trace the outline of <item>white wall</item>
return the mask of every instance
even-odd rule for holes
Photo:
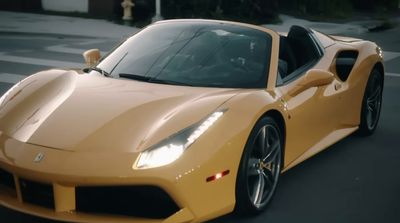
[[[87,13],[89,8],[88,3],[89,5],[89,0],[42,0],[42,5],[44,10],[54,11],[67,12],[80,12]]]

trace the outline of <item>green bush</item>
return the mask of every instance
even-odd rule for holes
[[[162,3],[163,11],[162,13],[165,18],[198,18],[225,19],[256,23],[265,23],[270,22],[276,19],[278,15],[277,13],[278,9],[278,0],[189,0],[164,0]]]
[[[345,17],[352,13],[352,3],[348,0],[328,0],[324,1],[318,0],[282,0],[281,3],[282,8],[289,10],[301,15],[314,15],[332,17]]]
[[[351,1],[356,9],[363,10],[378,12],[381,11],[386,11],[397,10],[399,2],[398,0],[351,0]]]
[[[398,0],[280,0],[280,9],[284,11],[288,11],[292,12],[296,14],[305,15],[314,15],[328,17],[345,17],[351,14],[353,10],[375,12],[385,12],[398,9]]]

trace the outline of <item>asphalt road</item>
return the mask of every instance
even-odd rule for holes
[[[400,222],[400,206],[398,201],[400,197],[400,137],[400,100],[398,96],[400,91],[400,54],[399,29],[378,33],[371,33],[359,35],[358,37],[374,40],[383,46],[390,60],[386,61],[387,73],[384,92],[383,108],[379,127],[374,135],[366,138],[351,136],[334,145],[329,149],[306,161],[282,175],[275,197],[268,210],[257,216],[251,217],[240,217],[233,215],[228,215],[211,221],[212,223],[227,222],[233,223],[290,222],[324,223],[335,222],[367,223],[371,222]],[[0,94],[2,94],[21,78],[38,71],[58,66],[63,61],[65,66],[79,67],[83,62],[82,53],[85,49],[99,48],[103,51],[107,51],[120,40],[108,39],[92,39],[74,36],[21,34],[0,32]],[[0,207],[0,222],[37,223],[35,222],[51,223],[55,222],[22,214]]]

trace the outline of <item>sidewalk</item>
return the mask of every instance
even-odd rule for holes
[[[54,34],[73,35],[102,38],[117,38],[126,37],[138,31],[140,29],[133,27],[120,25],[104,20],[81,18],[75,17],[57,16],[25,13],[2,11],[0,11],[0,31],[5,32],[37,33],[42,34]],[[292,25],[299,25],[315,29],[328,34],[360,34],[366,32],[370,26],[373,26],[380,22],[376,20],[359,21],[342,24],[319,22],[313,22],[284,15],[280,15],[282,22],[281,24],[262,25],[280,32],[287,32]]]
[[[322,22],[314,22],[302,19],[301,19],[286,15],[280,15],[281,24],[268,24],[264,26],[279,32],[288,32],[291,26],[296,25],[303,26],[309,28],[314,29],[327,34],[360,34],[368,31],[369,26],[376,26],[380,22],[376,20],[359,21],[355,22],[351,22],[343,24],[332,23]]]
[[[57,16],[37,14],[2,11],[0,11],[0,32],[7,32],[33,33],[44,34],[52,34],[73,35],[89,37],[106,38],[117,38],[126,37],[131,35],[139,30],[138,28],[120,25],[104,20],[81,18],[75,17]]]
[[[74,17],[47,15],[4,11],[0,11],[0,32],[21,33],[47,34],[66,35],[119,40],[123,39],[139,31],[140,28],[116,24],[110,21],[97,19],[93,19]],[[382,21],[378,20],[364,19],[356,21],[352,21],[345,23],[339,23],[317,22],[305,20],[282,14],[280,18],[282,22],[279,24],[269,24],[261,25],[279,32],[288,32],[292,25],[298,25],[314,29],[327,34],[334,34],[354,37],[372,40],[378,43],[388,49],[393,48],[392,51],[400,52],[397,42],[398,36],[400,32],[400,26],[395,27],[394,29],[382,32],[368,32],[369,29],[381,25]],[[393,24],[400,24],[400,17],[394,17],[390,19]]]

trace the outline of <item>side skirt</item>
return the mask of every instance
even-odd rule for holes
[[[349,135],[354,132],[358,129],[358,125],[357,127],[338,129],[329,134],[316,144],[292,162],[285,167],[282,172],[284,172],[295,166],[303,161],[316,154],[322,151],[335,143]]]

